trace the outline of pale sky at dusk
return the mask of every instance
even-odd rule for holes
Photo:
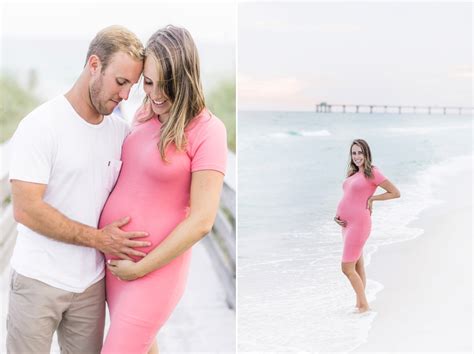
[[[238,70],[239,110],[314,110],[314,104],[323,101],[334,103],[433,105],[455,105],[472,106],[472,3],[429,3],[319,2],[314,3],[267,2],[263,3],[240,3],[238,22]]]
[[[233,1],[216,1],[194,2],[149,0],[125,1],[102,0],[60,1],[36,1],[8,0],[2,2],[0,9],[2,13],[2,21],[1,28],[3,36],[14,37],[47,37],[90,38],[94,36],[98,30],[113,23],[122,25],[128,28],[145,40],[158,29],[170,23],[186,27],[197,40],[209,42],[223,42],[231,44],[235,44],[236,7]]]
[[[157,30],[168,24],[182,26],[188,29],[197,44],[201,62],[201,71],[204,88],[209,90],[222,79],[235,79],[236,27],[237,13],[235,1],[217,1],[195,2],[149,0],[125,1],[102,0],[38,1],[7,0],[0,3],[0,28],[1,32],[0,47],[1,52],[0,70],[9,73],[21,82],[26,81],[26,74],[33,68],[38,74],[42,93],[46,93],[46,97],[58,94],[68,88],[82,69],[89,42],[99,30],[113,24],[123,25],[137,34],[144,43]]]

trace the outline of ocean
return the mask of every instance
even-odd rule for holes
[[[412,225],[421,211],[439,203],[433,196],[432,184],[442,180],[444,172],[455,170],[472,161],[472,115],[373,114],[294,112],[244,112],[239,112],[238,135],[238,349],[242,351],[273,351],[350,352],[365,341],[377,313],[354,314],[355,295],[348,281],[340,270],[342,240],[340,228],[333,220],[342,192],[351,141],[356,138],[364,138],[372,149],[373,163],[401,190],[402,198],[383,202],[375,202],[372,217],[372,232],[363,252],[367,267],[371,256],[380,246],[410,240],[424,232]],[[383,284],[370,280],[370,266],[368,272],[367,295],[370,303],[383,289]],[[457,183],[452,180],[446,180],[446,184]]]

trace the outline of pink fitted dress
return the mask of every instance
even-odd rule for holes
[[[364,246],[370,234],[371,228],[371,217],[370,212],[367,208],[367,201],[374,193],[378,185],[386,179],[380,171],[374,166],[372,169],[373,178],[367,178],[363,172],[358,172],[346,179],[343,184],[343,197],[338,206],[336,215],[342,220],[347,222],[346,226],[342,228],[342,232],[344,244],[342,262],[355,262],[360,258]]]
[[[99,226],[102,227],[125,216],[131,216],[131,221],[122,229],[148,232],[150,236],[144,239],[152,242],[151,247],[139,249],[148,253],[163,241],[189,213],[191,178],[193,172],[201,170],[214,170],[225,173],[227,152],[226,131],[222,122],[205,109],[191,121],[186,129],[187,145],[185,151],[179,152],[174,145],[168,147],[166,157],[169,162],[164,162],[161,158],[157,145],[161,123],[156,116],[143,123],[136,125],[125,141],[122,150],[122,169],[116,185],[109,197],[102,212]],[[133,281],[120,281],[106,270],[106,297],[110,313],[110,327],[101,353],[146,353],[151,345],[159,330],[166,321],[179,301],[184,291],[189,267],[191,252],[188,250],[163,267]],[[113,258],[106,254],[107,259]],[[138,116],[144,111],[138,111]]]

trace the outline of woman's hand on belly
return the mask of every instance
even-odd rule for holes
[[[340,219],[339,216],[335,216],[334,219],[335,222],[342,227],[346,227],[347,226],[347,222],[343,220]]]
[[[128,260],[107,260],[107,267],[111,272],[115,276],[121,280],[128,281],[134,280],[143,276],[142,271],[138,263]]]

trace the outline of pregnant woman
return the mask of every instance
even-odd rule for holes
[[[159,353],[155,340],[157,333],[166,321],[182,296],[185,287],[191,255],[190,247],[209,232],[212,227],[218,207],[225,169],[227,152],[226,133],[223,123],[206,109],[200,80],[198,53],[191,36],[187,30],[169,25],[154,34],[147,43],[143,76],[144,80],[145,102],[136,114],[134,128],[125,141],[122,150],[122,169],[116,185],[103,210],[100,222],[101,227],[118,218],[130,216],[130,222],[123,228],[132,230],[139,229],[148,232],[147,240],[153,244],[147,249],[141,248],[147,254],[143,259],[120,260],[107,256],[106,289],[108,306],[110,311],[110,328],[101,353]]]
[[[359,313],[367,312],[369,308],[365,293],[366,279],[362,252],[364,245],[370,235],[372,207],[373,202],[392,199],[400,197],[400,192],[389,180],[385,178],[378,168],[372,165],[371,151],[366,141],[358,139],[352,142],[350,149],[350,162],[348,168],[347,177],[343,184],[343,197],[338,206],[335,221],[341,226],[344,244],[342,260],[342,271],[348,278],[356,294],[356,306]],[[382,188],[387,192],[377,195],[373,195],[378,186]]]

